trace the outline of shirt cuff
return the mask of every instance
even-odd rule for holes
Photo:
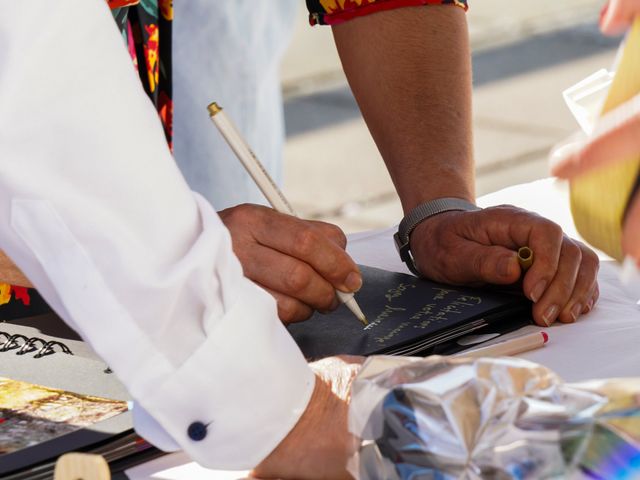
[[[309,19],[310,25],[335,25],[346,22],[354,18],[367,15],[372,13],[404,7],[430,5],[453,5],[462,8],[466,11],[468,8],[467,0],[364,0],[346,1],[308,0],[307,3],[309,10]]]
[[[252,468],[267,456],[293,428],[305,410],[314,388],[315,377],[289,334],[279,321],[270,321],[263,308],[275,300],[246,279],[241,291],[247,301],[239,301],[214,325],[205,342],[168,378],[139,395],[137,401],[151,416],[163,426],[170,437],[195,460],[202,465],[231,470]],[[155,438],[147,438],[153,444]]]

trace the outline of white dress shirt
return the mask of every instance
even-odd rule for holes
[[[314,377],[299,350],[277,318],[274,299],[242,276],[241,266],[231,250],[230,236],[211,206],[188,188],[169,153],[158,117],[143,90],[105,0],[0,0],[0,246],[22,269],[53,308],[86,339],[118,375],[145,413],[134,417],[154,419],[139,431],[159,447],[184,449],[197,461],[207,466],[230,469],[253,467],[289,433],[306,407],[314,386]]]

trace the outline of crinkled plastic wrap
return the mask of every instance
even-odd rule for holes
[[[349,421],[350,431],[361,439],[359,449],[348,465],[350,471],[358,480],[491,479],[597,478],[602,479],[640,478],[640,379],[618,379],[577,384],[567,384],[545,367],[517,358],[493,358],[470,359],[433,356],[424,359],[383,357],[370,357],[353,384]]]

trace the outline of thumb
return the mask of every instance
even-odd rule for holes
[[[488,246],[472,243],[462,250],[457,262],[460,279],[459,283],[484,283],[504,285],[514,283],[520,278],[521,270],[517,258],[517,253],[507,248],[500,246]]]

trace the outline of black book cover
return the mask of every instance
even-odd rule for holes
[[[369,325],[365,326],[343,305],[330,314],[316,313],[307,321],[287,326],[289,331],[307,358],[312,359],[341,354],[364,355],[382,354],[403,355],[449,354],[464,349],[455,340],[471,333],[506,333],[531,323],[531,302],[522,295],[507,293],[486,289],[477,289],[445,285],[399,273],[394,273],[372,267],[360,266],[364,281],[362,289],[356,294],[356,300],[367,317]]]

